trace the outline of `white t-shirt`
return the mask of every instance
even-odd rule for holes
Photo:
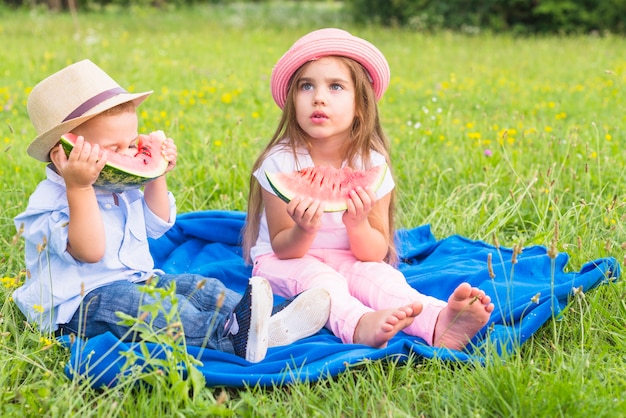
[[[265,176],[265,172],[273,173],[278,172],[288,173],[308,167],[313,167],[314,163],[307,151],[298,152],[296,160],[289,146],[277,145],[268,155],[258,170],[253,173],[262,188],[276,195]],[[347,232],[342,221],[343,212],[328,212],[323,214],[321,227],[310,249],[349,249],[349,242]],[[255,245],[251,249],[251,257],[253,261],[258,257],[273,252],[271,245],[265,210],[262,211],[260,223],[259,235]],[[395,186],[390,170],[387,170],[382,183],[376,193],[378,199],[390,193]],[[376,151],[371,151],[371,164],[363,164],[357,169],[364,169],[378,166],[386,163],[384,156]]]

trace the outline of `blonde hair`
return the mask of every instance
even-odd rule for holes
[[[372,149],[383,155],[390,169],[389,142],[382,129],[379,118],[375,94],[368,75],[364,67],[357,62],[349,58],[336,56],[348,70],[355,85],[355,115],[352,126],[351,135],[352,140],[346,150],[345,160],[350,167],[361,169],[370,167],[354,167],[360,161],[369,163]],[[310,144],[305,133],[298,124],[296,119],[295,100],[297,88],[291,88],[297,85],[306,65],[306,63],[294,73],[290,80],[288,92],[283,112],[277,128],[272,138],[253,165],[252,174],[258,169],[272,148],[284,140],[296,158],[297,148],[303,148],[310,149]],[[247,219],[243,234],[243,255],[247,262],[251,262],[250,250],[257,240],[260,226],[260,219],[263,207],[261,187],[255,177],[251,174],[248,202]],[[395,188],[392,194],[389,209],[389,220],[387,241],[388,245],[388,251],[385,261],[392,263],[397,262],[397,255],[394,240],[394,210]]]
[[[100,113],[100,115],[104,115],[109,116],[123,113],[128,112],[132,112],[136,111],[137,107],[135,101],[131,101],[125,102],[117,105],[111,108],[107,109]]]
[[[73,131],[78,131],[86,125],[93,119],[102,116],[114,116],[119,114],[126,113],[136,112],[137,106],[134,101],[128,101],[114,106],[110,108],[106,109],[87,120],[73,129]]]

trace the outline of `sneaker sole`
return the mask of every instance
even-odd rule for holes
[[[314,288],[303,292],[292,302],[284,309],[271,317],[269,323],[269,347],[281,346],[290,344],[301,339],[312,335],[318,332],[327,322],[330,312],[330,297],[327,291],[321,288]]]
[[[266,355],[269,341],[268,336],[270,318],[273,306],[273,295],[270,284],[266,279],[259,277],[251,277],[250,282],[252,287],[251,298],[251,316],[246,353],[246,360],[255,363],[263,360]]]

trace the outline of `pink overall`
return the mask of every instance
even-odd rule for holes
[[[362,316],[366,313],[379,310],[400,308],[414,302],[422,302],[423,309],[410,326],[402,330],[408,334],[418,336],[432,346],[434,330],[439,312],[448,304],[438,299],[423,295],[409,285],[400,271],[383,262],[359,262],[351,251],[347,232],[342,220],[342,212],[324,213],[321,227],[307,254],[301,258],[280,260],[273,254],[265,211],[261,215],[258,239],[250,254],[254,261],[253,274],[267,278],[276,294],[286,297],[291,297],[307,289],[319,287],[326,289],[331,296],[331,308],[329,320],[326,326],[345,343],[353,343],[354,332]],[[266,172],[291,172],[297,169],[315,166],[306,148],[298,151],[297,158],[287,146],[279,145],[270,152],[254,175],[262,188],[271,193],[275,194],[267,179]],[[391,173],[388,169],[383,181],[376,192],[378,199],[390,192],[396,187]],[[363,163],[361,168],[374,167],[386,163],[385,156],[372,150],[368,164]]]
[[[411,325],[403,330],[407,334],[417,336],[425,340],[431,346],[433,342],[433,334],[439,312],[446,306],[446,302],[420,293],[409,285],[400,271],[383,262],[362,262],[357,260],[350,250],[332,249],[311,249],[305,257],[280,261],[274,254],[266,254],[258,257],[254,262],[253,274],[267,278],[271,283],[274,293],[286,297],[293,296],[307,289],[318,287],[326,289],[331,296],[331,309],[327,327],[345,343],[352,343],[355,329],[362,315],[371,311],[402,307],[415,301],[423,303],[423,309]]]

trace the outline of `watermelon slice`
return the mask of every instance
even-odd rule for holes
[[[387,165],[384,164],[367,170],[354,170],[348,167],[344,167],[340,169],[324,166],[309,167],[290,173],[270,173],[265,170],[265,175],[276,194],[287,203],[297,196],[308,197],[322,201],[325,212],[346,211],[349,192],[359,186],[364,187],[370,187],[376,192],[380,186],[387,172]]]
[[[132,189],[136,189],[148,182],[164,174],[168,164],[167,160],[161,155],[161,147],[162,141],[148,136],[141,136],[137,145],[138,151],[134,157],[110,152],[108,155],[108,161],[93,186],[113,192],[121,192]],[[61,137],[60,141],[67,155],[73,149],[77,136],[71,133],[66,133]],[[159,131],[164,139],[166,136]]]

